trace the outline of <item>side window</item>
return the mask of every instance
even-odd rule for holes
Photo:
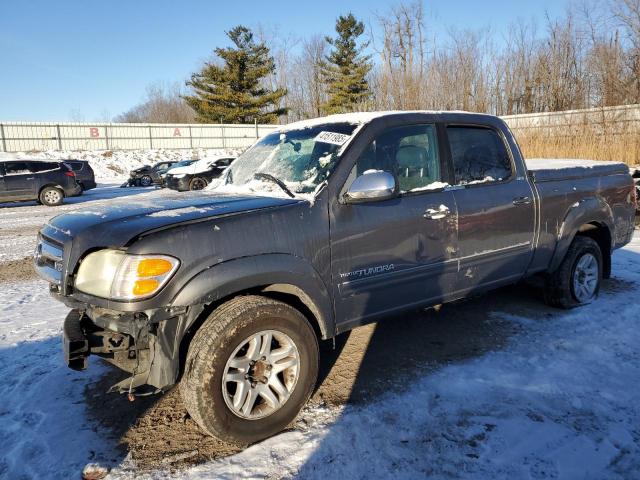
[[[377,136],[362,153],[357,161],[351,176],[352,180],[369,170],[380,170],[389,172],[395,175],[398,180],[401,193],[441,188],[441,175],[436,130],[434,125],[412,125],[392,128]]]
[[[493,182],[506,180],[512,176],[512,169],[511,162],[503,141],[497,132],[490,128],[459,126],[448,126],[447,131],[453,163],[456,184],[463,185]]]
[[[6,175],[12,175],[27,174],[31,173],[28,167],[26,162],[6,162],[5,167]]]
[[[59,164],[51,162],[31,162],[27,164],[30,172],[35,173],[49,171],[54,170],[59,168]]]

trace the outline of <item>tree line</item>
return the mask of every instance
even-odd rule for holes
[[[118,121],[233,123],[285,123],[326,114],[365,110],[456,109],[504,115],[640,103],[640,0],[584,1],[572,4],[559,18],[545,17],[543,26],[520,20],[511,25],[505,34],[496,35],[488,28],[477,30],[460,30],[450,27],[446,36],[435,34],[422,2],[401,3],[374,17],[375,29],[349,13],[337,17],[333,36],[314,35],[297,41],[258,28],[254,31],[242,25],[226,32],[231,45],[215,49],[215,59],[190,76],[183,88],[149,90],[146,101],[118,117]]]

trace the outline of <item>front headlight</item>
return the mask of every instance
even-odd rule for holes
[[[75,282],[75,288],[81,292],[100,297],[121,300],[134,300],[147,298],[158,292],[168,281],[179,266],[179,260],[170,256],[160,255],[131,255],[121,251],[105,249],[87,255],[80,265]]]
[[[187,175],[185,174],[172,174],[173,178],[180,179],[185,177]]]

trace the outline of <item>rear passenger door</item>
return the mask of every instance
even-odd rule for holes
[[[533,193],[524,172],[518,174],[516,166],[501,132],[492,128],[470,125],[450,125],[446,128],[454,182],[454,194],[458,211],[459,290],[468,291],[514,281],[523,275],[531,258],[535,224]]]
[[[4,163],[5,170],[4,181],[6,192],[8,199],[17,200],[34,198],[35,186],[35,174],[30,171],[29,162],[23,161],[9,161]]]
[[[340,198],[356,178],[372,170],[388,171],[396,177],[400,191],[398,196],[388,200],[349,204],[338,201],[332,208],[331,227],[331,261],[335,303],[339,331],[343,331],[393,311],[439,300],[454,287],[457,278],[456,247],[456,209],[453,193],[446,190],[443,180],[446,176],[441,158],[436,126],[431,123],[392,127],[382,130],[359,155],[343,187]]]

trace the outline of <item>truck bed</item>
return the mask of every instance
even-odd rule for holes
[[[602,176],[620,174],[629,174],[629,167],[623,163],[607,161],[600,161],[577,159],[527,159],[525,162],[527,169],[533,179],[536,183],[581,178]]]

